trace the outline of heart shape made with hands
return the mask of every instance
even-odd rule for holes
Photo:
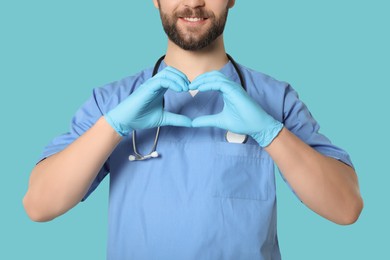
[[[276,120],[266,112],[263,109],[256,101],[249,96],[242,86],[231,80],[219,71],[212,71],[198,76],[193,82],[188,85],[188,90],[211,91],[218,91],[222,94],[224,105],[222,111],[217,114],[201,116],[192,120],[191,127],[217,127],[241,135],[250,135],[263,147],[269,144],[273,139],[283,128],[283,124]]]
[[[217,127],[239,134],[249,134],[250,131],[257,131],[252,127],[253,117],[250,115],[255,111],[263,111],[261,107],[246,93],[242,86],[231,80],[222,73],[218,71],[213,71],[205,73],[195,78],[193,82],[189,82],[185,75],[173,68],[168,67],[162,71],[169,70],[164,75],[164,80],[171,80],[167,82],[160,81],[161,86],[176,92],[198,91],[202,92],[209,91],[219,91],[223,97],[224,105],[223,109],[219,114],[206,115],[191,119],[183,115],[172,113],[164,110],[161,122],[158,122],[160,126],[168,125],[190,127]]]
[[[206,115],[195,118],[191,121],[191,127],[217,127],[239,134],[250,134],[251,131],[255,131],[258,127],[253,127],[252,121],[257,121],[252,117],[253,112],[263,111],[261,107],[250,97],[241,85],[231,80],[222,73],[218,71],[212,71],[203,74],[194,79],[191,83],[187,82],[179,89],[174,89],[172,90],[185,91],[198,91],[202,92],[209,91],[218,91],[222,95],[224,104],[222,111],[218,114]]]
[[[255,102],[240,85],[232,81],[219,71],[214,71],[205,73],[199,76],[191,83],[183,73],[171,67],[167,67],[140,86],[129,96],[116,107],[105,115],[108,123],[122,136],[127,135],[133,130],[146,129],[169,125],[173,126],[194,127],[216,127],[240,134],[264,136],[278,128],[281,129],[279,122],[274,119],[263,110],[260,105]],[[168,89],[178,92],[185,92],[190,90],[209,91],[218,91],[223,95],[224,106],[222,111],[218,114],[201,116],[192,120],[186,116],[169,112],[162,108],[164,95]]]

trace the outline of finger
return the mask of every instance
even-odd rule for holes
[[[229,80],[229,79],[218,77],[220,78],[208,78],[204,80],[202,80],[201,85],[196,85],[195,88],[200,91],[202,92],[207,91],[219,91],[226,95],[226,96],[230,96],[233,92],[236,92],[242,90],[241,86],[235,82]]]
[[[164,70],[169,71],[176,74],[177,75],[183,78],[188,81],[188,79],[186,75],[184,73],[177,69],[171,66],[167,66]]]
[[[171,72],[172,73],[173,73],[178,76],[182,79],[184,80],[184,85],[182,85],[186,87],[187,88],[183,91],[188,91],[188,86],[190,83],[189,79],[187,77],[184,73],[173,67],[170,67],[170,66],[165,69]]]
[[[235,82],[231,80],[222,73],[218,71],[214,71],[207,73],[203,74],[198,77],[190,84],[189,88],[192,90],[196,89],[200,91],[220,91],[226,94],[228,94],[235,90],[242,89],[240,85]]]
[[[218,71],[212,71],[199,75],[201,76],[196,77],[189,86],[189,89],[192,90],[199,89],[197,88],[206,82],[214,82],[218,81],[222,79],[226,79],[226,76],[220,72]]]
[[[202,79],[218,76],[223,78],[227,78],[226,77],[224,74],[217,70],[212,70],[214,71],[210,71],[202,74],[195,78],[193,81],[194,82],[204,80]]]
[[[181,86],[182,91],[188,91],[189,80],[188,79],[185,74],[178,70],[172,67],[166,67],[166,68],[154,76],[155,79],[163,78],[165,79],[174,81]]]
[[[181,83],[171,79],[161,77],[159,78],[152,78],[148,84],[146,84],[149,90],[153,92],[159,92],[163,89],[170,89],[176,92],[183,92],[183,86]]]
[[[217,115],[208,115],[195,118],[192,122],[192,127],[214,127],[223,128],[220,118],[220,114],[215,114]]]
[[[164,111],[162,119],[161,126],[165,126],[169,125],[172,126],[176,126],[191,127],[192,125],[192,120],[189,118],[183,115],[180,115],[165,111]]]

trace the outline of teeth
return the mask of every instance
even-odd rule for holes
[[[185,17],[184,20],[191,22],[197,22],[205,19],[203,18],[195,18]]]

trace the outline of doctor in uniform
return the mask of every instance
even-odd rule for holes
[[[356,174],[347,152],[332,144],[319,130],[318,124],[290,85],[237,63],[227,54],[224,47],[223,32],[229,9],[235,5],[235,0],[153,0],[154,5],[159,10],[164,30],[169,38],[165,56],[154,65],[136,74],[94,89],[90,99],[85,102],[74,116],[69,132],[52,140],[44,150],[40,160],[32,171],[28,190],[23,201],[27,213],[33,221],[48,221],[63,214],[88,197],[108,174],[110,179],[107,259],[243,259],[276,260],[281,259],[277,236],[274,164],[278,167],[287,183],[303,203],[323,217],[341,225],[352,224],[357,220],[363,206]]]

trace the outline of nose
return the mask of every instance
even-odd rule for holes
[[[194,8],[204,7],[205,5],[205,1],[203,0],[185,0],[183,1],[185,6],[187,7]]]

